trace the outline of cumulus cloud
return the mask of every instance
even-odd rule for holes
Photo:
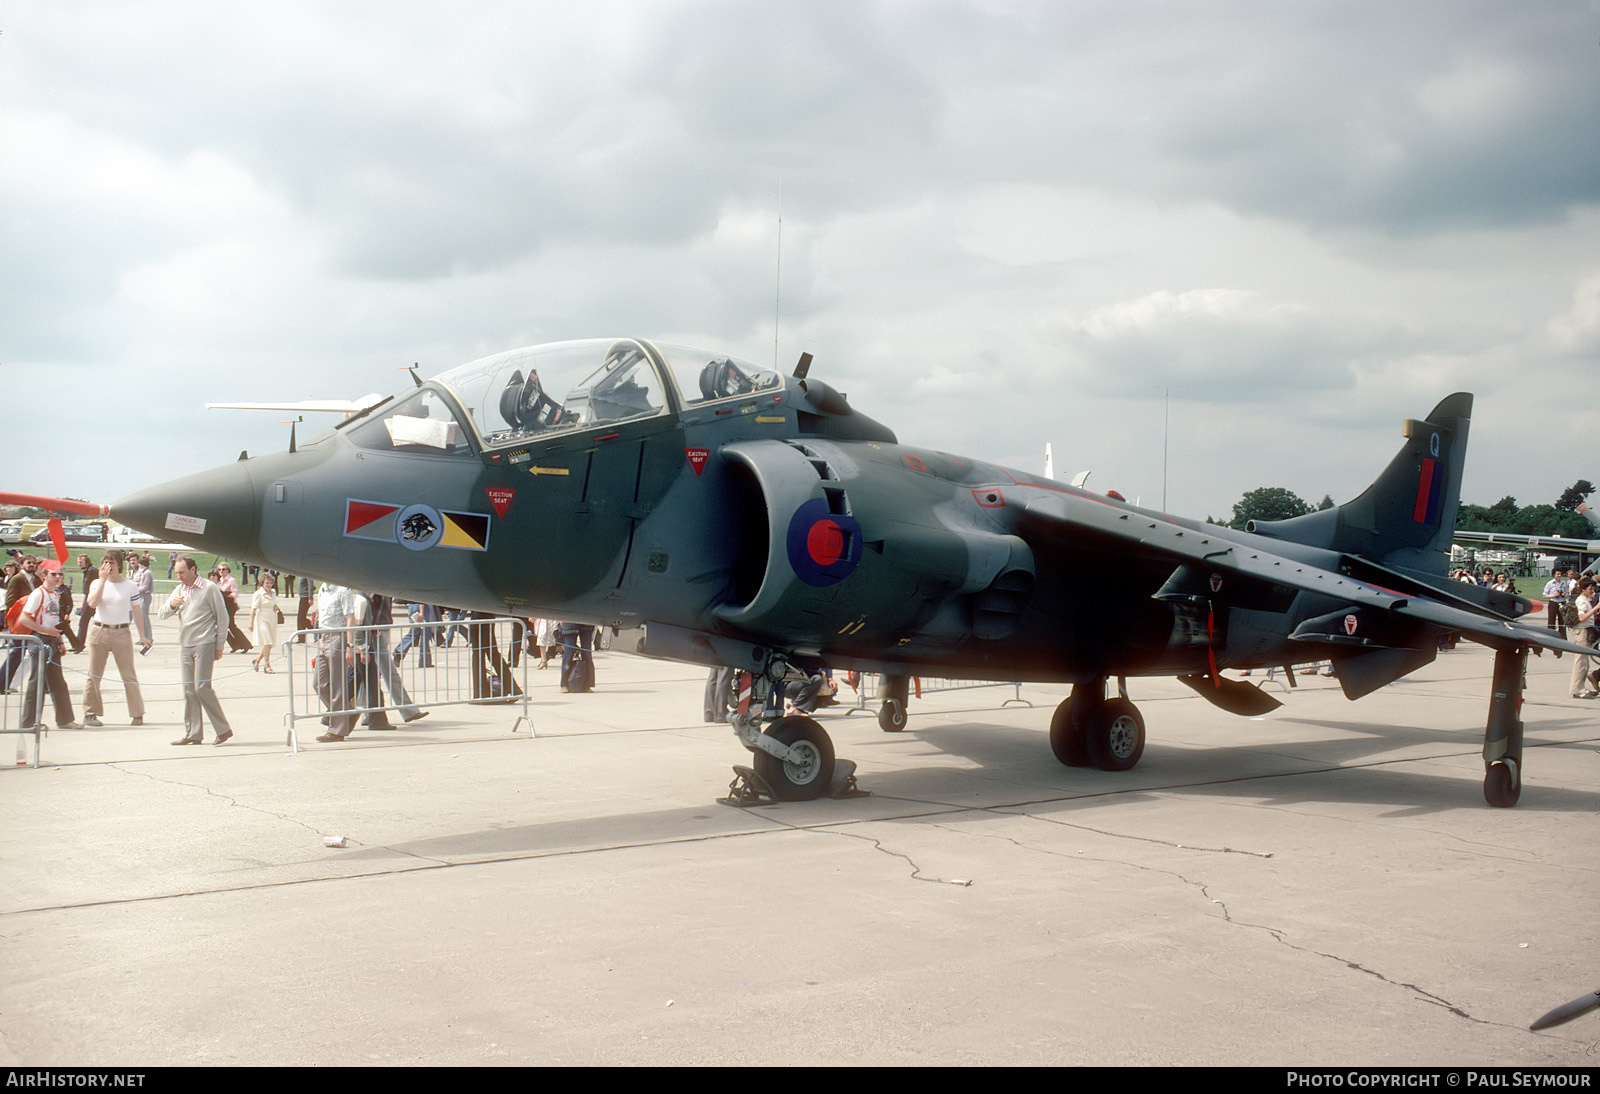
[[[618,0],[443,9],[413,2],[240,6],[157,0],[135,6],[21,0],[0,39],[0,133],[9,157],[0,181],[0,365],[159,381],[163,415],[196,414],[204,399],[356,394],[406,381],[394,369],[419,360],[428,373],[516,344],[621,332],[710,344],[784,368],[809,349],[820,374],[908,440],[1034,469],[1043,446],[1147,499],[1169,484],[1176,509],[1220,513],[1261,479],[1264,454],[1307,496],[1365,484],[1367,455],[1390,448],[1395,425],[1457,387],[1479,393],[1469,495],[1539,497],[1589,473],[1577,419],[1531,409],[1527,393],[1559,389],[1596,350],[1600,183],[1593,8],[1585,2],[1313,5],[810,0]],[[180,436],[90,399],[77,420],[100,436],[133,429],[152,464],[199,466],[283,441],[277,422],[200,419]],[[89,460],[36,469],[36,491],[111,497],[146,483],[151,469]],[[1181,470],[1161,468],[1162,443],[1183,452]],[[1543,420],[1533,453],[1524,421]]]

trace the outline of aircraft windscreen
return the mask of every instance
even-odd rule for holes
[[[670,366],[687,406],[750,395],[759,392],[776,392],[782,389],[784,379],[778,374],[740,358],[688,346],[665,343],[653,343]]]
[[[465,430],[457,421],[445,398],[437,392],[423,388],[376,417],[354,424],[346,434],[356,446],[372,450],[451,455],[471,453]]]
[[[473,417],[486,446],[496,448],[547,436],[664,414],[667,406],[663,383],[648,355],[638,343],[630,340],[589,340],[544,345],[509,351],[463,365],[435,378],[454,392]]]
[[[667,384],[675,383],[682,403],[689,405],[782,389],[782,377],[742,359],[685,346],[651,343],[630,339],[595,339],[547,344],[508,351],[463,365],[434,378],[451,390],[469,411],[486,448],[495,449],[573,432],[666,414],[671,405]],[[666,364],[673,377],[669,382],[659,369],[658,359]]]

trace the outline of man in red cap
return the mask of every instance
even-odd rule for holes
[[[37,709],[38,695],[37,675],[42,665],[54,706],[57,728],[76,729],[84,727],[75,721],[70,693],[61,668],[60,659],[65,650],[61,627],[59,594],[62,582],[60,562],[48,559],[38,563],[38,571],[43,575],[43,584],[29,595],[18,623],[24,632],[35,634],[44,641],[43,657],[35,655],[24,692],[22,725],[27,729],[38,725],[42,712]]]
[[[4,604],[7,620],[11,617],[12,608],[18,601],[23,601],[43,582],[37,573],[38,559],[32,555],[24,555],[19,558],[19,572],[11,578],[6,587]],[[11,648],[11,652],[4,665],[0,667],[0,691],[9,692],[24,655],[22,643],[14,643]]]

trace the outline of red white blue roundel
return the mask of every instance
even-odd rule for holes
[[[827,499],[817,498],[804,503],[794,513],[787,532],[787,552],[793,570],[805,584],[815,587],[825,587],[841,581],[855,569],[861,558],[862,538],[859,523],[851,516],[831,513]]]

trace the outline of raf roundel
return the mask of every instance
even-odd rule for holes
[[[825,587],[841,581],[855,569],[861,558],[862,540],[860,526],[852,516],[831,512],[827,499],[812,499],[799,507],[791,518],[787,536],[787,553],[794,572],[805,584],[815,587]]]

